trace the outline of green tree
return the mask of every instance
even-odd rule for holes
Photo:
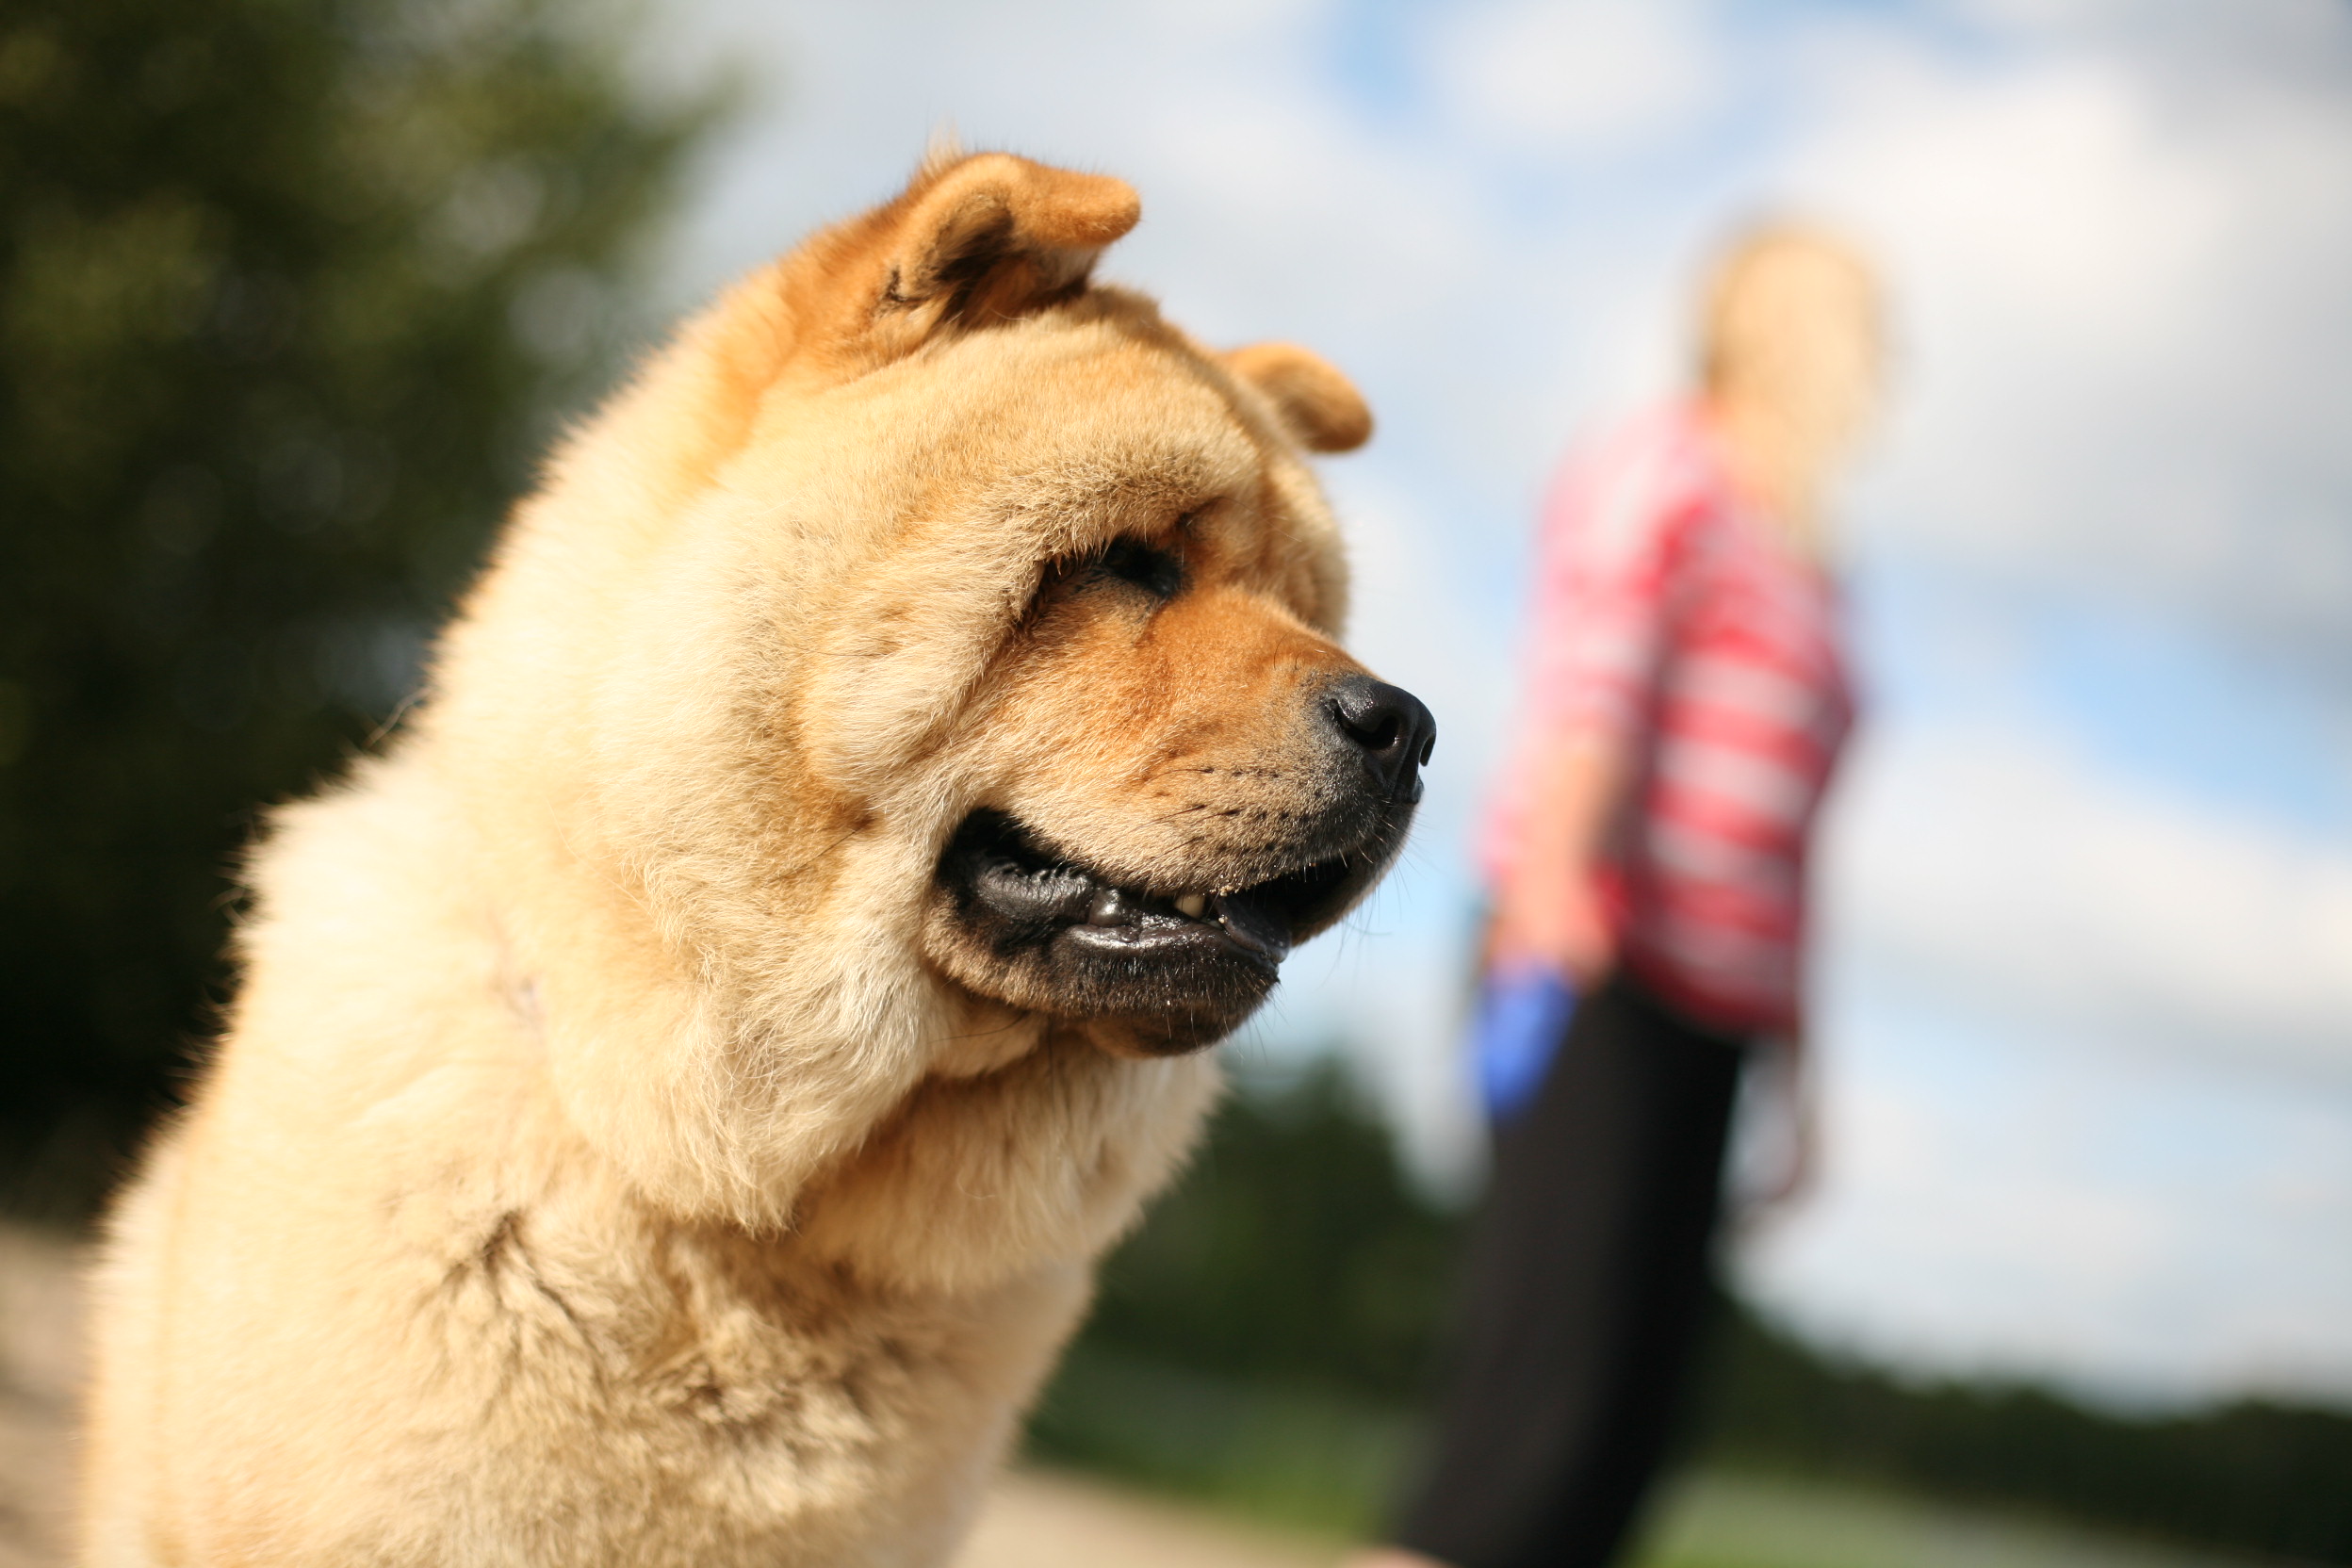
[[[1929,1491],[1950,1496],[2048,1509],[2153,1534],[2250,1549],[2310,1563],[2352,1563],[2352,1413],[2257,1400],[2137,1419],[2099,1412],[2031,1384],[1917,1381],[1819,1352],[1738,1304],[1723,1318],[1702,1422],[1706,1453],[1730,1465],[1816,1474]]]
[[[1388,1132],[1337,1060],[1327,1056],[1287,1082],[1260,1079],[1221,1105],[1204,1146],[1181,1182],[1154,1204],[1144,1226],[1106,1261],[1086,1337],[1090,1345],[1219,1374],[1343,1391],[1375,1399],[1407,1400],[1424,1392],[1439,1325],[1450,1304],[1461,1219],[1418,1192],[1404,1174]]]
[[[647,232],[711,101],[660,101],[628,76],[618,13],[538,0],[22,0],[0,17],[0,1131],[20,1203],[45,1171],[51,1204],[86,1202],[101,1158],[159,1104],[224,988],[231,867],[259,806],[302,790],[386,724],[413,681],[417,651],[520,485],[550,416],[602,375],[633,320],[622,306]]]
[[[1222,1106],[1194,1166],[1104,1266],[1095,1313],[1029,1428],[1033,1454],[1298,1522],[1343,1528],[1374,1528],[1385,1513],[1429,1393],[1466,1216],[1434,1205],[1405,1180],[1386,1133],[1346,1076],[1327,1062],[1284,1084],[1258,1076]],[[1688,1414],[1684,1458],[1726,1468],[1802,1474],[2066,1514],[2152,1535],[2267,1552],[2300,1562],[2352,1564],[2352,1413],[2254,1401],[2138,1420],[2099,1411],[2029,1384],[1913,1381],[1819,1350],[1732,1298],[1717,1315],[1711,1364]]]

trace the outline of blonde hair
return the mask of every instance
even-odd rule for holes
[[[1816,555],[1821,549],[1820,503],[1829,470],[1867,422],[1876,404],[1882,349],[1879,290],[1871,270],[1857,252],[1827,232],[1801,223],[1776,222],[1753,227],[1726,249],[1711,271],[1702,303],[1699,376],[1702,397],[1724,442],[1735,477],[1798,547]]]

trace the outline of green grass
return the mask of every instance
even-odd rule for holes
[[[2246,1568],[2260,1560],[2136,1541],[2017,1514],[1828,1483],[1713,1472],[1686,1477],[1661,1497],[1634,1568]]]
[[[1040,1463],[1111,1477],[1243,1517],[1320,1533],[1337,1543],[1377,1531],[1415,1435],[1411,1421],[1395,1408],[1309,1386],[1283,1387],[1192,1372],[1082,1345],[1069,1360],[1031,1422],[1028,1455]],[[2260,1560],[2155,1543],[2043,1519],[2018,1510],[1978,1507],[1835,1481],[1707,1469],[1674,1480],[1658,1498],[1632,1568],[2252,1568]]]
[[[1285,1388],[1175,1368],[1082,1345],[1070,1353],[1029,1423],[1027,1455],[1037,1462],[1109,1476],[1270,1523],[1315,1530],[1341,1539],[1376,1529],[1388,1489],[1406,1460],[1413,1433],[1410,1421],[1391,1407],[1315,1389]]]

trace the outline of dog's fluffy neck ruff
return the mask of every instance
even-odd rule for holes
[[[1088,1259],[1109,1242],[1186,1145],[1217,1079],[1211,1057],[1138,1061],[1105,1054],[1080,1028],[970,997],[925,972],[906,937],[891,942],[825,912],[833,906],[907,906],[904,880],[928,869],[884,850],[850,863],[819,906],[800,911],[809,927],[845,929],[830,941],[778,930],[775,967],[746,976],[721,952],[667,934],[691,923],[663,909],[659,882],[599,906],[634,915],[586,934],[572,901],[560,922],[535,918],[529,897],[591,873],[582,862],[516,877],[509,853],[487,855],[477,883],[492,895],[499,1003],[557,1109],[648,1209],[688,1223],[727,1225],[843,1267],[873,1284],[918,1291],[986,1289],[1036,1266]],[[995,1133],[1009,1115],[1025,1137],[1008,1142]],[[432,752],[430,723],[418,738],[423,764]]]
[[[824,886],[795,885],[795,907],[776,907],[777,887],[753,868],[674,863],[638,874],[626,900],[596,895],[597,865],[554,833],[540,841],[477,798],[470,812],[480,865],[467,880],[488,902],[502,983],[496,1002],[562,1116],[650,1209],[687,1222],[727,1224],[844,1266],[870,1281],[913,1290],[980,1290],[1038,1265],[1088,1258],[1109,1242],[1185,1147],[1216,1081],[1208,1057],[1140,1062],[1107,1055],[1074,1029],[970,998],[927,972],[909,931],[888,926],[916,918],[930,868],[923,847],[879,839],[841,853],[839,872]],[[436,775],[435,714],[424,714],[410,755],[384,766]],[[1009,1113],[1026,1135],[1010,1143],[990,1131]],[[604,862],[645,867],[651,853]]]
[[[946,984],[918,956],[923,897],[957,810],[854,757],[808,755],[791,719],[811,698],[804,645],[829,635],[821,627],[783,637],[768,628],[838,596],[842,562],[810,550],[791,564],[801,576],[751,598],[726,559],[709,568],[667,547],[729,495],[731,464],[753,459],[678,437],[678,409],[743,440],[809,393],[790,371],[796,323],[775,321],[776,387],[731,422],[713,414],[742,371],[711,348],[743,340],[742,315],[775,310],[776,289],[754,280],[693,325],[566,446],[503,536],[498,557],[443,645],[400,759],[434,775],[470,827],[514,972],[531,977],[552,1090],[571,1122],[659,1211],[836,1248],[843,1263],[922,1289],[979,1285],[1034,1259],[1086,1257],[1109,1241],[1189,1141],[1216,1076],[1209,1062],[1122,1060]],[[1161,329],[1148,301],[1089,298],[1000,330],[1017,335]],[[614,663],[615,625],[647,615],[706,629],[703,643],[668,642],[662,662]],[[1033,1097],[1028,1147],[956,1136],[958,1108]],[[867,716],[892,710],[890,692],[847,693],[877,760],[921,743]],[[959,1172],[905,1152],[919,1129],[982,1164]],[[581,758],[568,776],[598,782],[562,801],[544,794],[547,757]],[[906,1214],[854,1233],[826,1216],[890,1202]],[[671,614],[678,600],[736,605],[736,618]],[[661,469],[611,454],[678,452]],[[642,714],[659,715],[659,743],[629,727]],[[697,791],[681,809],[680,777]]]
[[[877,1290],[921,1294],[986,1292],[1037,1269],[1080,1265],[1111,1241],[1188,1144],[1218,1081],[1212,1057],[1122,1060],[1068,1026],[974,1001],[941,1000],[937,983],[918,974],[928,1005],[848,1013],[821,987],[813,998],[731,994],[722,961],[664,942],[656,918],[636,901],[604,901],[641,915],[583,939],[578,906],[561,922],[533,907],[535,896],[564,888],[563,867],[517,876],[511,841],[497,854],[478,823],[452,833],[464,804],[435,762],[430,722],[387,758],[361,769],[346,792],[286,810],[264,855],[274,891],[244,933],[249,982],[240,1009],[270,1009],[283,988],[278,950],[317,926],[424,928],[445,934],[449,944],[433,974],[361,972],[344,977],[355,1014],[466,1016],[439,1046],[400,1051],[356,1040],[354,1050],[383,1050],[388,1099],[449,1070],[492,1075],[518,1119],[570,1127],[579,1154],[495,1196],[500,1213],[555,1201],[578,1217],[582,1191],[621,1205],[611,1223],[633,1231],[646,1219],[732,1232]],[[495,1188],[508,1168],[496,1146],[450,1151],[478,1164]],[[471,847],[465,865],[448,859],[453,843]]]

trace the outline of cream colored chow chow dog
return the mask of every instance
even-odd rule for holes
[[[1090,264],[1138,215],[1125,184],[991,155],[935,158],[894,202],[818,236],[697,318],[561,451],[435,653],[428,699],[400,741],[325,797],[282,810],[253,861],[243,988],[217,1060],[118,1208],[99,1281],[98,1363],[87,1456],[86,1553],[93,1564],[936,1564],[950,1555],[1022,1411],[1087,1299],[1091,1264],[1181,1158],[1215,1089],[1209,1045],[1264,999],[1290,945],[1333,923],[1381,872],[1405,830],[1433,733],[1427,710],[1339,651],[1344,580],[1333,526],[1299,451],[1357,446],[1370,418],[1342,376],[1299,349],[1206,351],[1134,294],[1089,285]]]

